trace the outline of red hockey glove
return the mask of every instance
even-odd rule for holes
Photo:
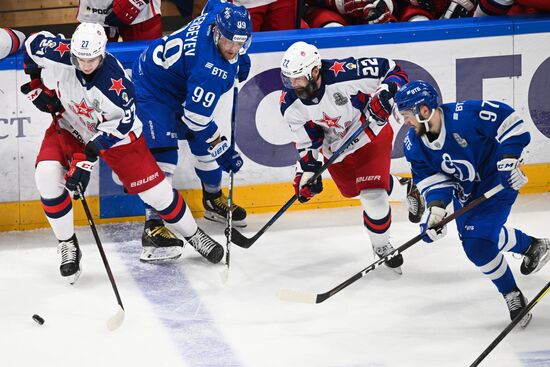
[[[41,111],[53,114],[63,111],[63,107],[61,103],[54,90],[51,90],[44,86],[44,85],[40,79],[32,79],[29,83],[23,84],[20,88],[21,92],[25,94],[30,101]]]
[[[398,89],[398,87],[396,83],[389,81],[380,85],[375,92],[374,96],[370,100],[366,108],[370,115],[379,126],[381,126],[385,124],[392,111],[393,105],[393,99]]]
[[[308,180],[321,168],[321,162],[314,158],[312,153],[310,150],[305,156],[300,159],[299,163],[302,171],[297,171],[294,179],[293,184],[297,198],[302,203],[309,201],[314,196],[322,192],[323,188],[322,181],[322,177],[320,176],[311,183],[307,184]]]
[[[392,17],[393,11],[393,0],[374,0],[371,5],[367,6],[365,14],[364,19],[368,24],[380,24],[389,22]]]
[[[414,6],[416,6],[431,12],[432,11],[436,8],[434,2],[434,0],[409,0],[409,3]]]
[[[78,187],[80,190],[80,192],[84,193],[89,183],[91,173],[95,164],[97,163],[97,156],[94,160],[92,157],[88,157],[83,153],[75,153],[72,158],[71,164],[69,170],[65,176],[67,189],[74,192],[74,197],[77,198],[79,197],[77,189]]]
[[[329,0],[332,7],[337,9],[340,14],[354,18],[363,20],[369,23],[385,23],[389,20],[393,12],[393,0]]]
[[[148,5],[150,0],[113,0],[111,13],[109,13],[105,19],[105,24],[112,26],[119,26],[130,25],[134,21],[141,11]]]

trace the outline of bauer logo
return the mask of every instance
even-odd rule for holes
[[[365,182],[375,181],[379,181],[381,180],[381,176],[379,175],[371,175],[369,176],[365,176],[357,177],[356,179],[356,183]]]
[[[132,187],[132,188],[140,186],[152,181],[157,178],[159,177],[159,172],[155,172],[155,173],[143,179],[141,179],[137,181],[131,182],[130,187]]]

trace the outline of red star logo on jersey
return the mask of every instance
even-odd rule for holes
[[[93,110],[94,112],[94,108],[88,107],[84,99],[82,99],[82,101],[78,104],[79,103],[75,103],[75,112],[80,115],[86,116],[88,118],[92,118],[91,113]]]
[[[115,80],[111,78],[112,84],[109,90],[113,90],[116,91],[117,95],[120,95],[121,91],[126,89],[122,82],[122,78]]]
[[[286,91],[282,91],[281,95],[280,96],[279,103],[281,104],[285,103],[285,100],[287,92]]]
[[[338,123],[341,117],[342,116],[340,116],[333,118],[329,117],[326,113],[323,112],[323,118],[319,120],[316,120],[316,122],[324,123],[329,127],[342,128]]]
[[[70,51],[70,47],[69,44],[61,42],[60,42],[58,46],[53,50],[56,51],[60,53],[60,57],[62,57],[66,51],[67,52]]]
[[[344,66],[345,62],[341,62],[335,61],[334,64],[328,69],[334,72],[334,76],[336,77],[337,76],[339,72],[345,72]]]

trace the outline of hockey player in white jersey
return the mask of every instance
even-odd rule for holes
[[[195,171],[202,183],[205,218],[225,223],[229,209],[227,198],[221,190],[222,170],[236,172],[241,168],[243,162],[239,154],[220,132],[213,115],[223,94],[231,93],[236,77],[241,81],[246,79],[250,66],[249,57],[244,53],[250,44],[252,28],[247,8],[220,1],[210,0],[201,15],[179,30],[150,44],[134,64],[132,77],[136,86],[138,115],[145,125],[144,134],[149,147],[169,180],[174,173],[178,162],[178,140],[186,140],[192,154]],[[146,220],[142,237],[142,244],[167,242],[169,233],[154,209],[146,207]],[[246,226],[246,211],[233,202],[231,207],[234,226]]]
[[[158,210],[162,218],[186,238],[189,243],[211,262],[219,262],[223,256],[223,247],[205,234],[197,225],[180,194],[172,188],[149,151],[142,136],[142,123],[136,115],[134,86],[119,62],[104,49],[107,41],[103,28],[98,24],[82,23],[77,28],[70,42],[45,31],[30,36],[25,43],[26,51],[25,70],[32,80],[20,88],[41,111],[47,112],[54,116],[52,123],[45,133],[36,162],[35,179],[45,213],[56,237],[59,241],[58,249],[61,254],[60,274],[74,284],[80,273],[80,261],[81,255],[74,229],[71,196],[85,191],[93,168],[101,157],[119,177],[128,193],[139,195],[142,200]],[[180,257],[183,243],[180,239],[174,247],[162,249],[144,248],[140,259],[144,261]]]
[[[321,166],[319,152],[327,159],[368,119],[372,121],[356,139],[328,169],[343,197],[360,197],[363,211],[363,222],[374,250],[378,256],[383,257],[394,250],[389,240],[391,220],[391,210],[389,201],[392,179],[389,173],[393,134],[392,127],[386,122],[393,108],[393,97],[399,87],[408,81],[406,73],[392,60],[381,58],[354,58],[322,60],[317,47],[303,42],[295,42],[284,54],[281,65],[281,74],[285,88],[280,98],[280,108],[285,121],[293,132],[295,144],[299,154],[294,181],[295,190],[299,201],[304,203],[323,190],[321,177],[309,185],[304,185]],[[399,254],[385,263],[399,273],[404,258]]]
[[[395,97],[395,102],[406,123],[412,127],[404,141],[405,156],[411,165],[413,178],[426,201],[428,209],[421,225],[424,241],[431,242],[441,239],[446,233],[445,227],[438,231],[431,229],[447,215],[446,207],[453,201],[455,211],[500,184],[504,186],[503,190],[456,219],[457,229],[466,255],[494,284],[505,299],[512,320],[525,308],[527,301],[518,287],[503,252],[512,252],[524,256],[520,270],[525,276],[540,270],[550,259],[550,240],[532,237],[517,229],[505,225],[520,188],[527,183],[527,178],[519,168],[522,152],[530,140],[530,134],[525,128],[523,119],[508,105],[495,101],[468,101],[438,105],[438,93],[431,85],[422,81],[413,81],[401,88]],[[519,323],[523,327],[527,326],[531,318],[530,312]]]

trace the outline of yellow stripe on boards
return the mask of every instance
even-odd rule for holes
[[[295,193],[290,182],[263,184],[234,187],[234,201],[245,208],[249,214],[275,212],[279,210],[290,198]],[[10,202],[0,203],[0,231],[25,230],[48,227],[48,223],[42,208],[40,201],[26,201],[24,202]],[[349,199],[342,197],[333,181],[326,178],[323,182],[324,189],[322,194],[315,196],[310,202],[303,204],[297,202],[288,210],[302,210],[354,206],[360,205],[359,200],[355,199]],[[540,193],[550,191],[550,163],[548,164],[537,164],[521,166],[529,180],[528,184],[522,189],[520,193]],[[180,190],[189,207],[195,217],[202,217],[204,210],[202,204],[202,190],[197,189],[193,190]],[[97,224],[112,223],[143,220],[143,216],[99,219],[99,197],[94,197],[87,198],[93,216]],[[76,225],[88,225],[81,203],[77,201],[73,201]]]

